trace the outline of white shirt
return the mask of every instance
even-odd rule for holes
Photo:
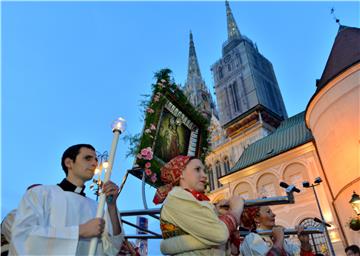
[[[241,255],[246,256],[265,256],[271,249],[273,245],[273,244],[269,236],[263,236],[263,237],[255,233],[249,233],[245,238],[243,242],[242,244],[241,242],[240,249]],[[284,239],[283,249],[287,252],[285,253],[289,256],[300,256],[300,246],[294,243],[287,239]]]

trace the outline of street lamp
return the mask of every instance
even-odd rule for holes
[[[326,225],[324,225],[326,222],[323,216],[322,210],[319,202],[315,188],[316,186],[320,185],[322,181],[321,177],[316,177],[313,184],[311,184],[307,181],[304,181],[302,184],[304,188],[312,188],[316,199],[317,205],[319,210],[322,223],[325,230],[325,233],[328,243],[331,254],[335,256],[334,248],[333,248]]]
[[[352,206],[353,209],[357,215],[360,215],[360,197],[354,190],[353,193],[351,200],[349,202]]]

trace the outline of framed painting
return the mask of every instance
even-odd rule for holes
[[[145,182],[155,187],[161,186],[160,169],[163,165],[177,155],[184,155],[195,156],[203,160],[208,150],[208,130],[209,120],[195,109],[181,90],[173,81],[170,77],[171,70],[165,69],[156,73],[155,78],[157,79],[156,84],[153,84],[153,93],[150,101],[146,104],[144,126],[142,133],[136,146],[134,166],[130,171],[130,173],[141,179],[145,174]]]

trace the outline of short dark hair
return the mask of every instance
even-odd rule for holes
[[[351,245],[345,248],[345,252],[347,253],[350,249],[353,253],[360,253],[360,249],[357,245],[353,244],[355,245]]]
[[[96,151],[94,147],[92,145],[88,144],[78,144],[71,146],[65,150],[62,156],[61,163],[62,168],[67,176],[68,174],[68,169],[66,165],[65,164],[65,159],[68,158],[69,158],[75,162],[76,158],[80,151],[80,149],[84,147],[92,150]]]

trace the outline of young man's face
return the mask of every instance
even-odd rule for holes
[[[76,157],[75,161],[70,160],[72,159],[67,158],[69,176],[70,175],[71,175],[76,178],[80,179],[85,182],[86,181],[90,180],[93,176],[96,168],[98,164],[96,153],[94,150],[84,147],[83,147],[79,149],[79,153]]]

